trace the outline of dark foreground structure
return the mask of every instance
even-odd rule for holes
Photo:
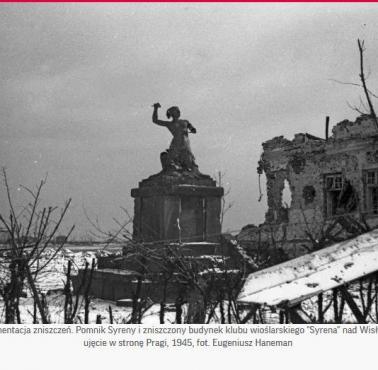
[[[325,320],[325,314],[329,311],[333,312],[328,320],[337,323],[352,321],[360,323],[366,323],[377,320],[378,290],[377,286],[378,272],[378,231],[376,230],[320,250],[251,274],[248,277],[238,297],[239,303],[248,304],[250,308],[256,310],[262,307],[268,307],[281,313],[281,322],[302,323],[318,322],[322,324]],[[310,315],[303,307],[303,302],[314,297],[316,298],[314,305],[318,310]],[[343,318],[345,304],[351,312],[349,319]],[[330,292],[326,302],[326,293]]]

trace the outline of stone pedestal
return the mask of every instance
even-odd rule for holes
[[[146,242],[169,242],[174,241],[185,242],[218,241],[221,231],[220,219],[221,205],[221,199],[223,195],[223,188],[217,187],[215,181],[209,176],[198,173],[184,172],[162,172],[140,182],[138,188],[132,189],[131,195],[134,199],[134,213],[133,236],[135,240]]]

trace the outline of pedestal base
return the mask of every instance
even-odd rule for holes
[[[214,181],[208,176],[200,174],[193,175],[184,173],[161,173],[141,182],[138,188],[132,189],[131,194],[134,199],[134,224],[133,236],[135,240],[146,242],[153,242],[162,241],[166,242],[175,241],[183,242],[198,241],[218,241],[221,231],[220,219],[221,205],[221,199],[223,195],[223,188],[217,187]]]

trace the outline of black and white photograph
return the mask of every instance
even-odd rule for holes
[[[0,324],[14,324],[26,328],[30,324],[112,324],[174,325],[179,324],[235,324],[248,326],[264,324],[329,324],[325,330],[336,330],[334,324],[378,324],[378,6],[374,3],[0,3]],[[291,346],[290,340],[260,341],[253,346]],[[230,346],[249,346],[240,340]]]

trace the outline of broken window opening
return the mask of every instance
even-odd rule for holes
[[[303,188],[302,197],[304,198],[305,202],[306,205],[311,204],[314,200],[316,195],[316,191],[314,187],[311,185],[307,185]]]
[[[284,182],[284,187],[282,193],[282,207],[288,209],[291,207],[292,198],[292,194],[289,183],[287,179],[285,179]]]
[[[373,169],[375,170],[367,170],[365,173],[365,184],[366,204],[366,211],[370,213],[377,214],[378,214],[378,169]]]
[[[326,210],[326,217],[330,217],[338,214],[337,210],[338,206],[338,200],[342,191],[343,179],[341,174],[334,174],[325,176]]]
[[[334,174],[330,175],[326,175],[325,180],[325,184],[326,216],[329,217],[336,215],[340,215],[351,212],[356,210],[358,201],[357,195],[352,185],[348,180],[344,179],[341,174]]]

